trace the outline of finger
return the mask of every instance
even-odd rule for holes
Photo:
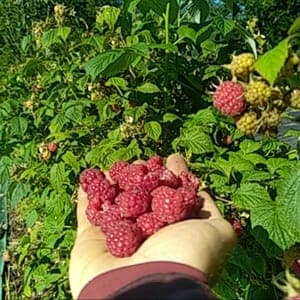
[[[78,229],[83,230],[91,225],[87,218],[86,213],[86,211],[88,204],[87,194],[84,192],[81,186],[80,185],[78,190],[77,197],[77,221]]]
[[[166,163],[166,167],[172,171],[175,175],[179,175],[182,171],[188,171],[188,168],[185,161],[181,155],[177,153],[176,153],[169,156],[168,157]]]
[[[209,219],[222,218],[222,216],[213,199],[208,193],[204,191],[200,191],[198,194],[202,199],[203,197],[203,206],[200,212],[200,217],[203,218]]]

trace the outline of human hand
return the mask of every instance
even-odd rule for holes
[[[85,212],[88,202],[86,193],[79,187],[78,195],[77,218],[78,225],[76,241],[72,250],[70,263],[69,278],[73,297],[77,298],[83,287],[92,279],[98,275],[117,268],[148,262],[168,261],[173,262],[180,263],[191,266],[207,274],[209,279],[213,277],[222,265],[229,252],[235,243],[236,237],[231,225],[222,217],[209,193],[203,192],[199,194],[204,200],[200,218],[187,220],[166,226],[150,237],[145,241],[132,256],[123,258],[116,257],[111,254],[106,247],[105,236],[99,227],[92,225],[87,219]],[[184,171],[188,170],[184,160],[177,154],[173,154],[167,158],[166,166],[177,175]]]

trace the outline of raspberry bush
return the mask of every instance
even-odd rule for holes
[[[195,192],[199,184],[213,195],[222,214],[240,231],[239,243],[227,262],[214,291],[219,299],[280,299],[287,295],[286,289],[277,288],[275,277],[287,282],[286,269],[294,276],[293,262],[298,256],[293,254],[291,259],[285,259],[292,253],[299,253],[298,215],[299,189],[299,136],[297,116],[299,112],[299,20],[292,20],[300,6],[289,0],[283,9],[276,1],[239,1],[233,5],[228,1],[160,1],[158,6],[155,1],[113,1],[80,1],[17,1],[7,0],[0,2],[0,118],[0,185],[1,205],[8,204],[9,224],[2,220],[0,247],[6,261],[3,278],[4,296],[13,299],[69,299],[68,270],[70,252],[76,233],[76,188],[79,180],[89,199],[88,219],[110,236],[108,244],[118,256],[133,252],[142,240],[170,223],[193,213],[193,208],[201,209],[202,202],[195,201]],[[165,169],[161,158],[179,151],[185,158],[192,173],[175,175]],[[138,192],[132,193],[130,202],[115,200],[120,194],[136,190],[141,186],[150,199],[149,205],[134,200]],[[170,207],[162,196],[170,193],[176,197],[176,207]],[[148,160],[145,167],[130,167],[135,159]],[[99,170],[108,170],[113,186]],[[115,236],[121,238],[120,248],[111,242]],[[259,82],[260,88],[249,91],[249,87]],[[127,177],[128,172],[135,173],[135,178]],[[117,223],[120,228],[119,232],[113,231]]]

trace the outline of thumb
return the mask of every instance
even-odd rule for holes
[[[176,175],[178,175],[183,171],[188,171],[188,169],[187,165],[185,161],[181,155],[177,153],[168,156],[166,163],[166,167],[170,170]]]

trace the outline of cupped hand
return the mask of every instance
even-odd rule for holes
[[[111,255],[106,246],[105,237],[104,233],[97,227],[90,224],[86,217],[85,211],[87,206],[87,194],[79,187],[78,195],[77,218],[78,225],[76,241],[72,250],[69,271],[69,277],[72,294],[76,299],[83,287],[92,279],[98,275],[117,268],[141,263],[159,261],[167,261],[185,264],[193,267],[207,274],[209,279],[214,277],[223,263],[226,257],[234,245],[236,240],[235,234],[230,224],[223,218],[215,205],[213,200],[209,194],[205,192],[198,193],[204,200],[202,211],[202,216],[198,219],[192,219],[183,221],[164,227],[145,241],[131,257],[119,258]],[[184,160],[177,154],[173,154],[167,158],[166,166],[176,174],[188,170]]]

